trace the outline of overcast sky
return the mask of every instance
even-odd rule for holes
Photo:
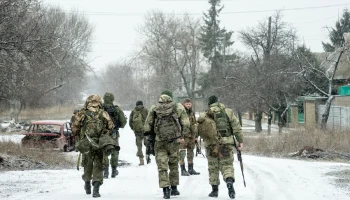
[[[144,14],[154,9],[172,13],[182,13],[187,12],[193,14],[194,17],[202,18],[202,13],[207,11],[209,7],[208,0],[43,0],[44,3],[61,6],[65,11],[76,10],[85,14],[93,25],[95,27],[93,49],[89,58],[91,65],[94,69],[98,70],[104,67],[109,63],[113,63],[128,56],[132,53],[140,49],[140,37],[137,29],[142,23],[144,18]],[[254,26],[260,21],[273,14],[275,10],[283,10],[283,19],[294,26],[301,41],[305,43],[312,51],[319,52],[323,52],[321,41],[328,41],[328,31],[325,27],[334,26],[335,22],[342,13],[343,9],[350,6],[350,0],[221,0],[225,7],[220,16],[221,25],[234,32],[234,48],[244,52],[249,52],[237,39],[237,31]]]

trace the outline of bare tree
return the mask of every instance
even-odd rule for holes
[[[70,98],[69,92],[76,92],[80,85],[78,80],[83,78],[88,65],[85,60],[90,47],[92,31],[91,27],[86,19],[75,14],[68,15],[58,8],[46,7],[36,0],[20,0],[6,1],[0,1],[1,20],[0,18],[0,68],[1,72],[0,81],[2,83],[0,95],[0,99],[10,105],[12,111],[11,115],[17,122],[19,113],[24,106],[34,106],[56,104],[57,102],[66,103]],[[49,96],[45,94],[52,94]]]
[[[184,86],[186,93],[186,95],[192,98],[196,90],[197,80],[198,73],[201,71],[201,59],[199,49],[200,48],[197,36],[200,30],[199,20],[194,19],[185,14],[183,17],[179,17],[172,15],[167,15],[158,11],[153,11],[146,16],[145,21],[139,32],[143,35],[145,41],[143,54],[140,58],[148,63],[148,66],[152,67],[155,73],[154,75],[158,82],[160,82],[164,90],[164,87],[175,90]]]
[[[137,100],[143,100],[143,94],[138,91],[136,84],[135,74],[132,68],[125,63],[116,63],[114,64],[109,64],[105,70],[105,71],[101,73],[97,78],[99,84],[94,86],[95,90],[94,93],[100,93],[100,95],[104,95],[105,92],[110,92],[114,94],[115,99],[116,103],[120,105],[124,109],[131,109],[134,105]]]
[[[270,109],[267,110],[280,110],[273,105],[285,106],[291,101],[286,99],[290,91],[284,88],[276,89],[275,85],[282,85],[290,81],[286,75],[289,68],[291,66],[288,60],[294,49],[296,38],[295,30],[289,25],[283,21],[280,12],[276,12],[275,15],[260,23],[255,28],[249,28],[245,31],[239,31],[239,39],[248,47],[252,50],[251,63],[249,74],[254,75],[254,77],[249,77],[250,84],[254,87],[249,87],[255,95],[255,99],[252,104],[254,108],[255,122],[255,128],[256,132],[260,132],[262,129],[261,124],[262,116],[266,104]],[[283,116],[279,116],[280,119]]]

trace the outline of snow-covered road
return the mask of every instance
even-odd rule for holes
[[[313,162],[283,159],[269,158],[244,155],[243,151],[243,158],[247,187],[243,187],[243,182],[238,161],[234,162],[236,181],[234,185],[236,190],[236,199],[243,200],[302,200],[307,199],[314,200],[346,200],[350,199],[350,193],[349,189],[335,187],[334,177],[327,176],[326,173],[339,170],[350,169],[350,164],[319,162]],[[0,199],[19,200],[60,200],[64,199],[71,200],[76,200],[91,199],[92,195],[86,195],[83,188],[84,184],[81,178],[82,170],[78,171],[75,169],[69,169],[65,170],[44,170],[0,172]],[[156,199],[162,199],[162,190],[158,188],[157,168],[153,156],[151,164],[144,166],[138,166],[138,159],[136,156],[135,136],[127,126],[121,133],[120,141],[121,147],[120,159],[131,163],[131,166],[119,168],[119,175],[113,179],[106,179],[101,187],[100,192],[102,196],[100,199],[143,199],[147,200]],[[178,187],[181,195],[176,197],[170,197],[173,199],[186,199],[190,200],[199,199],[213,199],[208,197],[211,187],[208,182],[207,160],[200,155],[194,159],[196,170],[202,173],[198,176],[180,177],[180,186]],[[222,183],[219,187],[219,197],[215,199],[229,199],[226,186]],[[71,152],[70,155],[77,156],[77,152]]]

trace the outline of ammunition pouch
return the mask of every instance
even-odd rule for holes
[[[228,130],[218,130],[218,132],[221,136],[222,137],[228,137],[232,136],[231,132]]]

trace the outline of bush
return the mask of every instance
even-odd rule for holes
[[[263,135],[245,136],[244,140],[246,152],[256,153],[265,155],[278,154],[282,155],[298,151],[304,147],[309,146],[321,149],[325,151],[333,151],[346,153],[350,153],[350,134],[349,130],[334,130],[324,131],[316,128],[311,130],[301,128],[299,129],[292,130],[287,133],[280,134],[276,135]]]

